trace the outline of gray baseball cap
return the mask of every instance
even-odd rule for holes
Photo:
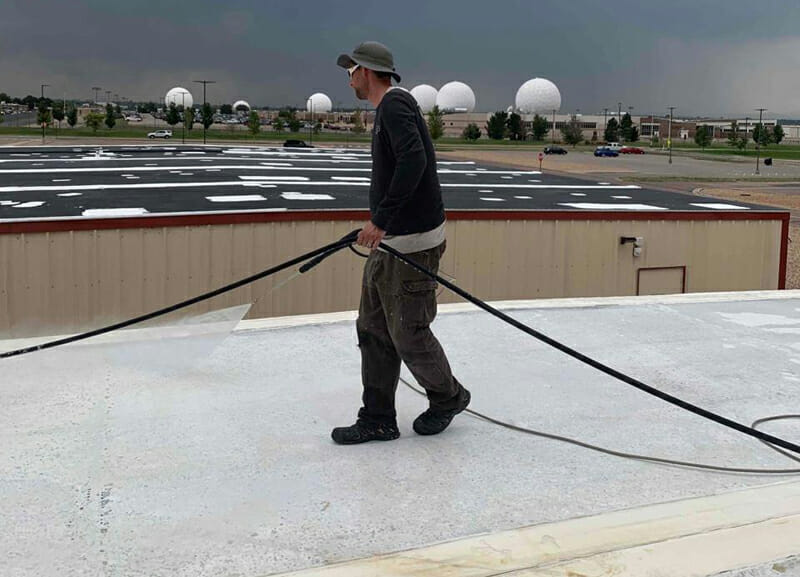
[[[337,65],[343,68],[350,68],[356,64],[374,71],[390,73],[395,80],[399,83],[401,79],[400,75],[395,71],[394,63],[392,54],[386,46],[380,43],[372,41],[368,41],[358,45],[351,54],[341,54],[337,60]]]

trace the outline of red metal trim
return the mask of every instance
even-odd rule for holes
[[[37,233],[94,230],[221,225],[274,222],[368,220],[369,210],[293,210],[277,212],[270,211],[216,214],[203,213],[160,216],[156,214],[140,217],[96,219],[71,218],[35,221],[9,222],[0,224],[0,234]],[[606,220],[629,221],[657,221],[662,220],[679,221],[726,220],[783,220],[784,241],[788,241],[788,229],[789,213],[778,211],[747,212],[663,211],[635,212],[599,211],[584,212],[578,211],[506,210],[447,210],[447,217],[451,220],[562,220],[585,221]],[[785,259],[782,245],[782,259]]]
[[[640,275],[641,271],[646,270],[661,270],[682,269],[682,282],[681,293],[684,294],[686,293],[686,285],[687,267],[684,265],[676,265],[678,266],[658,267],[644,267],[637,269],[636,294],[638,297],[640,294]]]
[[[789,234],[790,216],[789,214],[785,214],[782,220],[781,238],[780,257],[778,279],[778,290],[786,290],[787,272],[788,252]]]

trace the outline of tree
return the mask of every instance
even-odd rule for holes
[[[568,144],[574,147],[578,144],[582,142],[583,138],[581,123],[576,116],[573,116],[569,123],[565,123],[561,129],[563,140]]]
[[[201,108],[200,118],[204,129],[208,129],[213,123],[213,119],[214,113],[212,108],[210,104],[206,102]]]
[[[746,135],[743,139],[739,134],[739,129],[738,124],[735,120],[731,122],[731,127],[729,135],[727,139],[727,143],[731,146],[740,150],[744,148],[746,141]]]
[[[598,134],[596,130],[592,133],[591,141],[590,139],[591,144],[596,144],[596,143],[598,139]]]
[[[53,117],[58,123],[60,129],[60,122],[64,120],[65,114],[63,102],[55,102],[53,106],[52,113]]]
[[[620,130],[619,130],[621,137],[624,141],[631,142],[632,140],[632,131],[634,128],[631,116],[628,112],[622,118],[620,124]],[[638,132],[637,134],[637,140],[638,138]]]
[[[605,142],[617,142],[619,137],[619,125],[616,119],[613,118],[608,121],[604,133],[604,138]]]
[[[260,130],[260,119],[258,113],[255,111],[251,111],[249,115],[247,125],[252,135],[254,136],[258,134]]]
[[[478,126],[474,123],[469,123],[462,133],[462,137],[466,140],[475,141],[481,137],[481,131]]]
[[[534,140],[539,141],[543,140],[543,139],[549,131],[547,119],[543,117],[536,113],[532,122],[532,131]]]
[[[66,116],[67,122],[70,127],[74,127],[77,123],[78,116],[76,107],[73,105],[71,105],[68,110]]]
[[[358,134],[362,134],[366,131],[363,123],[360,109],[356,109],[353,115],[353,127],[352,132]]]
[[[113,129],[116,123],[116,119],[115,118],[113,105],[111,103],[107,103],[106,108],[105,123],[108,129]]]
[[[184,123],[187,130],[192,130],[195,119],[195,112],[194,108],[190,107],[184,111]]]
[[[39,105],[37,115],[37,122],[39,125],[44,124],[50,124],[52,121],[52,116],[51,112],[48,108],[45,100],[42,100]]]
[[[166,112],[165,119],[170,126],[174,126],[180,122],[180,114],[176,105],[174,102],[171,102]]]
[[[435,105],[428,114],[427,123],[431,138],[435,141],[442,136],[444,132],[444,124],[442,111],[439,107]]]
[[[516,141],[525,139],[525,131],[521,116],[513,111],[507,118],[506,125],[510,139]]]
[[[501,140],[505,137],[507,126],[508,114],[504,111],[498,111],[491,115],[486,125],[487,136],[491,139],[497,140]]]
[[[754,127],[753,132],[753,140],[762,146],[767,146],[771,141],[771,137],[770,130],[765,126],[758,122]]]
[[[283,119],[279,116],[272,122],[273,129],[277,132],[281,132],[283,131],[285,126],[284,123]]]
[[[296,118],[291,118],[288,123],[289,130],[292,132],[299,132],[302,127],[302,123],[299,119],[295,117]]]
[[[233,114],[233,112],[232,105],[228,104],[224,104],[219,107],[220,114],[225,115],[229,115]]]
[[[776,124],[773,129],[772,140],[775,144],[779,144],[783,139],[785,135],[783,128],[780,124]]]
[[[629,141],[632,142],[637,142],[639,139],[639,130],[636,126],[632,126],[629,135]]]
[[[103,122],[104,118],[104,114],[97,112],[89,112],[86,116],[84,120],[86,126],[91,128],[95,134],[97,130]]]
[[[694,139],[695,143],[703,149],[707,146],[712,143],[712,134],[711,136],[712,127],[707,125],[701,125],[696,127]]]
[[[318,118],[316,122],[314,125],[313,130],[314,134],[318,134],[322,131],[323,125],[322,121]]]

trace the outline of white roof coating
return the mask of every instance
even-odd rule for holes
[[[238,110],[241,106],[241,108],[246,108],[247,110],[251,110],[251,106],[250,105],[247,101],[243,100],[237,100],[233,105],[232,107],[234,111]]]
[[[123,346],[82,344],[1,361],[0,404],[0,575],[35,576],[47,575],[254,576],[301,569],[479,535],[475,548],[507,565],[516,557],[492,549],[489,533],[770,484],[787,478],[706,473],[613,458],[561,443],[511,432],[467,415],[458,416],[447,431],[436,437],[415,436],[409,425],[427,403],[401,384],[397,394],[400,440],[345,447],[331,443],[330,428],[353,422],[360,400],[360,362],[351,313],[244,322],[229,335],[243,309],[219,320],[213,333],[175,338]],[[761,417],[797,411],[800,356],[800,291],[518,302],[501,305],[507,314],[595,358],[663,390],[747,424]],[[797,465],[750,438],[680,410],[584,366],[469,305],[444,305],[434,327],[457,376],[472,392],[474,409],[511,422],[624,451],[724,465],[785,468]],[[551,563],[563,543],[562,534],[547,528],[525,545],[542,544]],[[800,436],[798,422],[768,422],[764,430],[796,442]],[[743,497],[724,497],[708,514],[735,509]],[[587,521],[580,534],[590,536],[599,530]],[[470,564],[470,575],[497,575]],[[459,557],[449,556],[446,568],[457,566]],[[19,344],[0,341],[0,351]],[[672,553],[670,559],[688,559],[685,553]]]
[[[442,111],[451,112],[471,112],[475,109],[476,103],[474,92],[468,85],[458,81],[454,81],[446,84],[438,91],[436,98],[436,104]]]

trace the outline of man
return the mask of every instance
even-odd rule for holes
[[[333,429],[332,438],[338,444],[353,444],[376,440],[393,440],[400,436],[396,421],[395,398],[402,360],[426,391],[430,407],[413,422],[413,430],[422,436],[441,433],[470,402],[470,393],[454,378],[442,347],[429,328],[436,314],[436,282],[385,251],[375,249],[383,242],[435,273],[445,248],[445,216],[432,141],[416,101],[407,91],[392,88],[392,77],[399,83],[391,52],[379,42],[364,42],[350,54],[341,54],[336,63],[347,70],[357,98],[370,101],[376,109],[372,141],[372,175],[369,196],[371,218],[358,235],[357,243],[371,250],[365,266],[357,327],[358,341],[362,359],[363,402],[356,424]]]

